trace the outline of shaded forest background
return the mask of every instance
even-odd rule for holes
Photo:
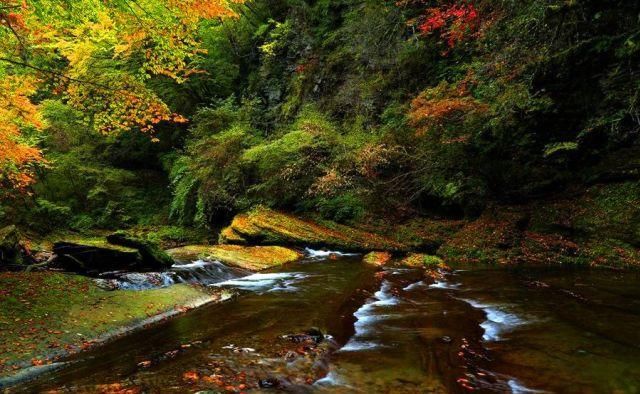
[[[110,101],[98,85],[88,90],[86,81],[101,77],[93,62],[81,77],[57,76],[49,71],[27,95],[43,116],[42,130],[22,126],[21,142],[41,152],[46,161],[34,160],[19,164],[29,169],[30,181],[17,188],[10,175],[26,169],[4,161],[0,220],[43,234],[55,230],[81,231],[166,225],[165,230],[180,238],[184,227],[205,229],[223,226],[237,213],[259,204],[288,211],[313,212],[337,222],[356,222],[382,216],[400,219],[416,216],[475,217],[491,204],[526,202],[597,182],[638,178],[640,171],[638,136],[640,125],[640,4],[633,1],[556,0],[492,1],[364,0],[256,0],[230,6],[236,15],[226,18],[202,18],[192,23],[190,31],[200,50],[183,54],[194,71],[186,75],[147,68],[142,71],[140,100],[151,100],[164,111],[148,130],[145,122],[127,124],[91,101]],[[101,43],[99,62],[108,70],[139,69],[148,43],[132,48],[125,62],[117,57],[117,42],[109,44],[98,34],[87,39]],[[63,73],[74,59],[67,55],[38,68]],[[84,86],[84,94],[60,93],[55,80]],[[19,76],[25,65],[3,61],[1,76]]]

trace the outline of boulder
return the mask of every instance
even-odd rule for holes
[[[89,244],[85,244],[64,241],[53,244],[53,252],[57,255],[52,266],[64,269],[66,271],[75,272],[90,275],[96,275],[106,272],[126,270],[127,271],[136,271],[140,269],[142,262],[142,258],[140,254],[136,249],[111,246],[104,244],[100,245],[96,243]]]
[[[406,246],[394,240],[378,234],[331,222],[324,221],[320,223],[279,212],[263,207],[256,207],[248,213],[237,215],[229,226],[220,233],[220,243],[227,244],[270,245],[295,245],[302,246],[334,248],[345,251],[365,252],[378,250],[399,251],[407,250]]]

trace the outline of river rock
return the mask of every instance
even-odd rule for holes
[[[61,241],[54,244],[53,252],[57,255],[53,265],[68,271],[91,275],[96,275],[107,272],[120,271],[133,271],[137,272],[162,271],[170,268],[173,264],[173,259],[153,243],[133,238],[119,232],[106,237],[108,242],[91,240],[76,242]]]
[[[247,213],[238,215],[234,218],[231,224],[221,232],[219,242],[225,244],[270,245],[290,245],[333,248],[346,251],[366,252],[378,250],[399,251],[407,250],[406,246],[390,238],[359,229],[328,221],[317,222],[301,218],[259,206]]]

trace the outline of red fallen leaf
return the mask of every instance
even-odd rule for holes
[[[237,389],[233,386],[232,386],[228,385],[230,386],[225,386],[224,390],[225,389],[227,391],[235,392],[236,390]]]
[[[46,363],[42,360],[38,359],[32,359],[31,363],[32,363],[33,366],[41,366],[45,364]]]
[[[137,364],[139,368],[140,367],[143,368],[147,368],[151,366],[152,362],[148,360],[146,360]]]
[[[199,381],[200,378],[198,373],[194,371],[188,371],[183,374],[183,380],[187,382],[187,383],[191,383],[191,384],[196,382]]]

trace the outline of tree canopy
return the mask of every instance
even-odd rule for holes
[[[198,32],[203,23],[238,16],[231,6],[242,1],[213,0],[197,1],[154,0],[62,1],[36,0],[27,1],[1,0],[0,5],[0,77],[3,83],[0,98],[0,113],[7,121],[0,128],[0,175],[4,186],[20,188],[32,183],[33,166],[45,162],[42,153],[35,145],[38,138],[37,130],[42,128],[38,103],[46,98],[58,97],[84,114],[84,121],[93,129],[102,133],[116,133],[132,129],[153,134],[155,126],[161,122],[187,122],[184,117],[174,112],[148,85],[149,79],[163,77],[182,84],[190,75],[201,72],[198,65],[206,51],[202,48]]]

